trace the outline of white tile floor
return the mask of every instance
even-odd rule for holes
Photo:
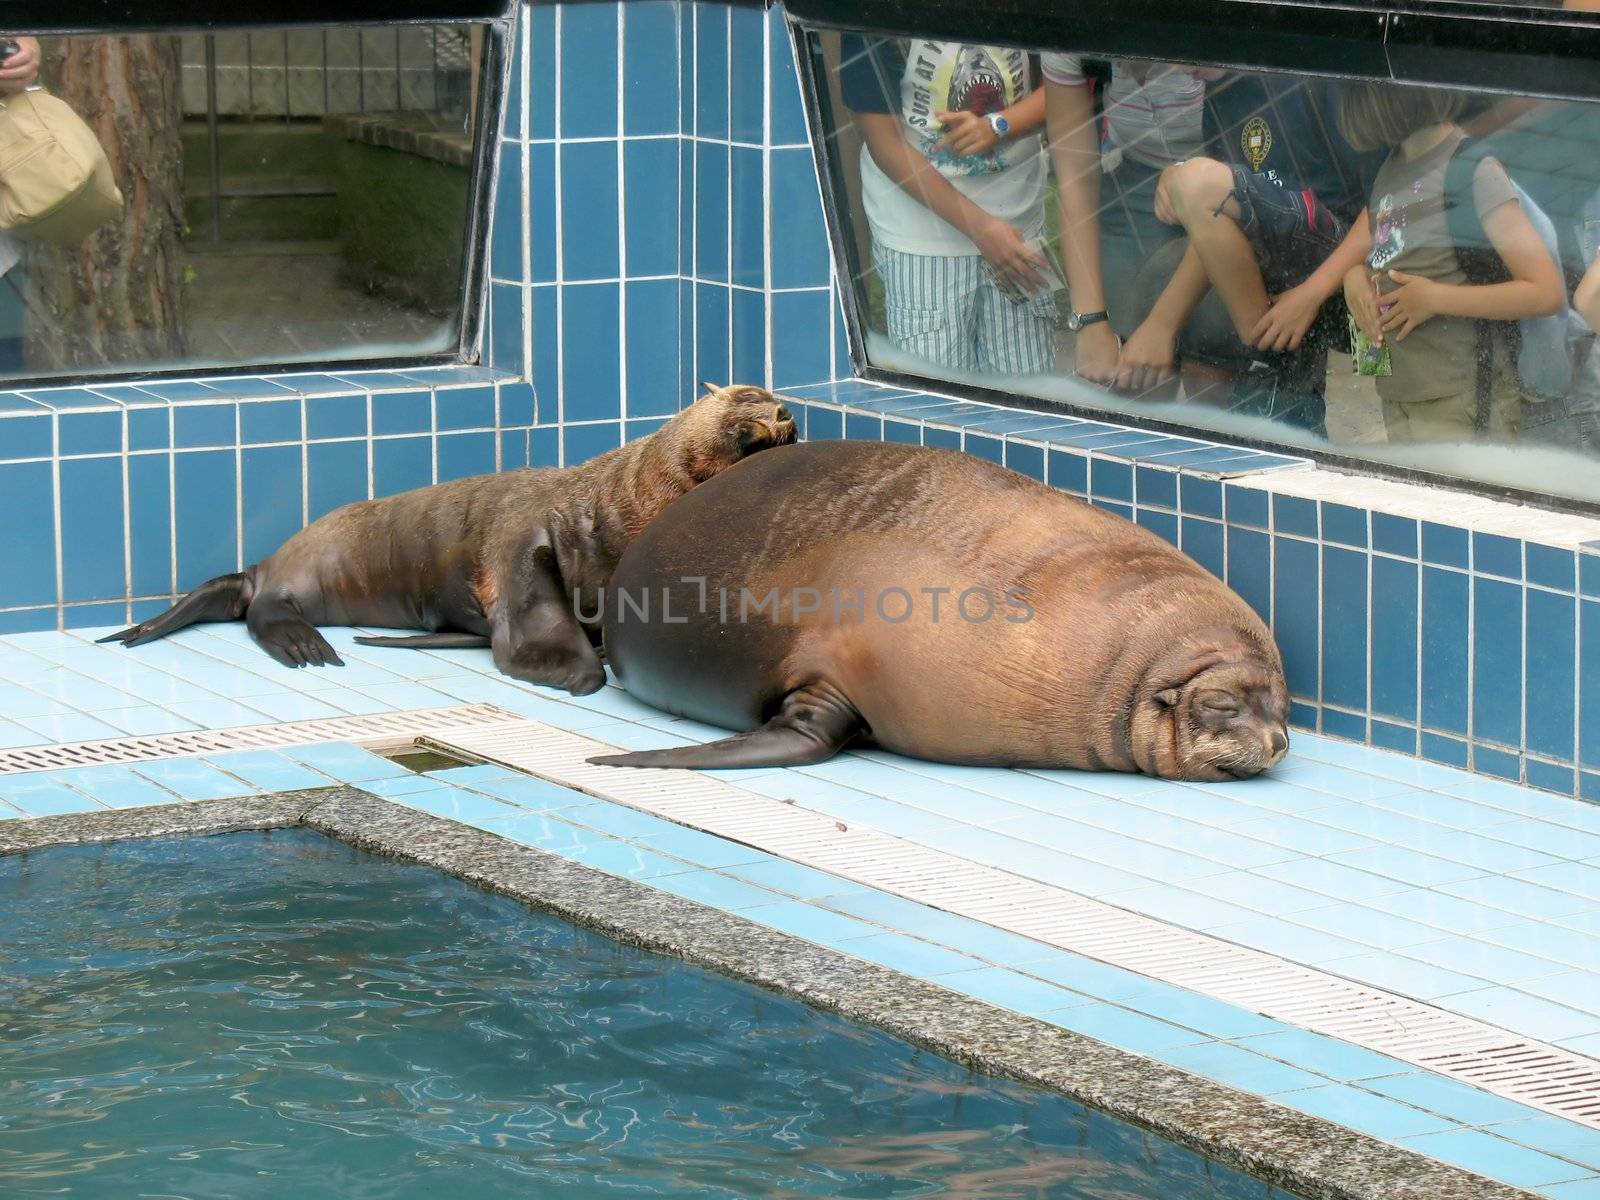
[[[1178,785],[1127,775],[1000,771],[915,762],[867,750],[807,768],[737,773],[741,787],[1407,996],[1578,1052],[1600,1056],[1600,808],[1358,746],[1296,733],[1290,759],[1269,778],[1221,785]],[[656,833],[645,846],[598,845],[560,820],[510,813],[545,785],[519,780],[429,799],[437,811],[561,851],[627,859],[628,874],[651,874],[639,854],[688,857],[702,873],[659,868],[651,882],[854,952],[1025,1011],[1046,1005],[1061,1024],[1267,1094],[1294,1092],[1297,1106],[1467,1163],[1482,1147],[1437,1140],[1508,1121],[1561,1145],[1581,1143],[1597,1164],[1584,1179],[1544,1162],[1546,1147],[1526,1138],[1491,1174],[1566,1198],[1600,1194],[1600,1133],[1515,1106],[1477,1119],[1459,1114],[1473,1102],[1510,1104],[1323,1037],[1284,1027],[1202,997],[1163,995],[1161,1022],[1125,1007],[1138,997],[1066,1012],[1037,944],[1008,954],[1000,931],[983,932],[977,960],[967,957],[973,931],[931,937],[956,918],[859,889],[828,898],[829,877],[683,829]],[[211,625],[138,650],[92,645],[94,630],[0,637],[0,743],[14,745],[484,702],[624,747],[660,746],[721,735],[641,706],[615,687],[584,699],[522,686],[495,674],[484,651],[413,652],[356,647],[350,630],[328,630],[347,667],[287,671],[251,644],[242,625]],[[302,754],[140,764],[138,785],[106,803],[138,803],[137,786],[163,788],[190,798],[237,793],[241,779],[265,791],[302,785],[308,768],[338,777],[335,747],[319,766]],[[83,771],[0,778],[0,809],[35,815],[81,807],[97,776]],[[624,830],[640,814],[591,802],[592,820]],[[1429,1085],[1454,1088],[1449,1103],[1423,1103]],[[418,784],[403,777],[384,783],[401,802]],[[1075,961],[1068,986],[1082,988],[1085,960]],[[1172,1022],[1204,1033],[1174,1036]]]

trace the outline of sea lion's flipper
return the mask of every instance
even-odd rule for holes
[[[615,766],[702,769],[722,769],[815,764],[829,759],[866,728],[859,712],[838,690],[826,684],[813,684],[789,694],[779,711],[762,728],[714,742],[652,751],[642,751],[592,757],[588,762]]]
[[[434,632],[426,634],[399,636],[385,636],[363,635],[352,639],[358,644],[383,647],[430,648],[475,648],[490,647],[491,641],[490,636],[463,632]]]
[[[118,641],[130,648],[161,638],[194,623],[233,621],[243,615],[250,600],[251,580],[246,572],[238,572],[214,578],[202,584],[164,612],[144,622],[98,639],[101,643]]]
[[[577,696],[598,691],[605,683],[605,673],[596,650],[574,614],[571,601],[564,592],[556,556],[548,544],[537,545],[518,562],[513,580],[501,582],[501,588],[516,598],[492,619],[491,645],[496,666],[503,674],[532,683],[564,689]]]
[[[259,596],[252,601],[246,613],[246,621],[252,635],[258,643],[273,659],[288,667],[301,667],[311,665],[344,665],[332,646],[305,617],[292,597],[280,594]]]

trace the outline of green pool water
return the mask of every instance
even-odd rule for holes
[[[50,849],[0,860],[0,1195],[202,1200],[559,1197],[1090,1197],[1108,1200],[1262,1200],[1279,1192],[1058,1096],[979,1075],[881,1033],[662,956],[636,951],[418,866],[373,857],[313,833],[297,830]]]

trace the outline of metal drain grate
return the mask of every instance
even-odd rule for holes
[[[95,765],[118,764],[250,749],[266,749],[328,741],[352,741],[368,743],[378,740],[393,740],[524,720],[488,705],[468,705],[434,709],[321,719],[308,721],[29,747],[0,750],[0,775]]]
[[[693,772],[610,768],[587,764],[586,758],[613,748],[537,722],[520,718],[513,723],[434,735],[428,740],[802,863],[820,870],[1090,957],[1415,1064],[1567,1119],[1600,1129],[1600,1062],[1419,1002],[1106,904],[1048,884],[971,862],[738,788],[712,776]]]

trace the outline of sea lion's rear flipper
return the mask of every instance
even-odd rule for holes
[[[251,603],[246,613],[246,621],[252,635],[261,647],[275,660],[288,667],[301,667],[311,665],[344,665],[332,646],[304,616],[298,605],[291,597],[280,594],[259,596]]]
[[[757,730],[705,744],[593,757],[588,762],[615,766],[698,769],[723,769],[814,764],[827,760],[867,728],[857,709],[836,689],[826,684],[813,684],[788,694],[777,714]]]
[[[440,648],[453,649],[490,647],[491,641],[490,636],[463,632],[435,632],[426,634],[398,636],[384,636],[364,635],[353,638],[356,643],[370,646],[416,648],[421,649]]]
[[[235,621],[244,614],[250,600],[251,582],[248,573],[238,572],[214,578],[202,584],[166,611],[144,622],[98,639],[101,643],[118,641],[130,648],[161,638],[195,623]]]

